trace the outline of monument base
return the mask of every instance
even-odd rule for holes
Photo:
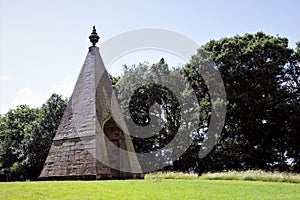
[[[138,173],[122,173],[122,175],[118,176],[113,176],[110,174],[91,175],[79,175],[61,176],[52,176],[44,177],[40,177],[37,179],[41,181],[54,180],[115,180],[134,179],[144,179],[144,174]]]

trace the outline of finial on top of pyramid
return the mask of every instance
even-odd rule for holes
[[[93,26],[93,30],[90,36],[89,37],[90,41],[93,45],[94,47],[95,45],[98,41],[100,37],[98,36],[96,31],[95,26]]]

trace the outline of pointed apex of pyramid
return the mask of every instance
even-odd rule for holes
[[[89,37],[90,41],[93,45],[94,47],[95,45],[98,41],[100,37],[98,35],[96,31],[95,25],[94,27],[93,25],[93,30],[90,36]]]

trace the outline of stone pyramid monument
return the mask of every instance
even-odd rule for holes
[[[99,52],[99,48],[95,46],[99,39],[94,26],[93,31],[89,38],[93,45],[89,49],[86,59],[82,68],[74,89],[63,116],[49,152],[39,179],[46,179],[61,180],[70,179],[142,179],[144,176],[139,163],[125,122],[115,95],[107,72]]]

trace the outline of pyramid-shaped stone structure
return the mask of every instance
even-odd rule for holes
[[[93,44],[90,48],[74,89],[55,136],[43,169],[39,178],[44,179],[64,180],[65,179],[122,179],[143,178],[144,176],[139,163],[125,122],[115,95],[107,72],[99,52],[99,48],[95,46],[99,38],[94,27],[94,29],[90,39]]]

